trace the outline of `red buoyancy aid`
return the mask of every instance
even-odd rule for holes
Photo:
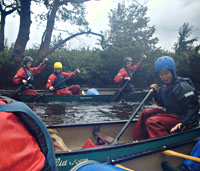
[[[32,170],[36,171],[43,170],[56,170],[55,165],[55,159],[54,157],[52,141],[48,132],[43,124],[37,116],[24,103],[18,102],[12,102],[6,105],[6,102],[1,96],[0,101],[0,145],[1,149],[0,156],[0,170]]]
[[[41,151],[39,146],[35,139],[29,132],[17,117],[13,113],[5,112],[0,112],[0,145],[1,149],[0,156],[0,170],[17,170],[15,171],[24,170],[40,170],[44,167],[45,158],[42,152]],[[0,104],[7,104],[2,100],[4,99],[0,99]]]

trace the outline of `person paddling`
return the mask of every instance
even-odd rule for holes
[[[71,76],[72,75],[76,76],[79,72],[80,74],[80,70],[78,69],[75,71],[70,73],[62,72],[62,69],[63,67],[61,62],[55,62],[54,65],[54,73],[49,76],[48,81],[46,85],[46,88],[50,90],[55,92],[55,95],[80,95],[81,93],[80,86],[78,85],[74,85],[67,87],[65,83],[65,82],[58,84],[61,82],[66,78]],[[55,87],[57,88],[54,88],[55,84],[56,85],[59,85]]]
[[[0,170],[3,171],[23,171],[21,170],[32,171],[47,170],[56,171],[56,165],[54,149],[52,140],[44,124],[34,112],[24,103],[15,101],[11,99],[7,99],[6,97],[0,97],[0,145],[1,149],[0,156]]]
[[[35,75],[39,74],[45,68],[46,64],[45,64],[48,60],[46,57],[41,64],[37,67],[31,67],[33,62],[33,58],[29,56],[25,56],[23,60],[23,67],[20,68],[17,72],[13,79],[13,82],[18,85],[23,85],[20,91],[25,95],[37,95],[38,93],[39,92],[35,91],[33,86],[34,76]]]
[[[132,65],[133,61],[131,57],[125,57],[123,60],[123,68],[121,69],[120,70],[116,76],[115,75],[114,82],[119,84],[120,88],[125,84],[125,82],[129,80],[129,81],[132,80],[133,73],[137,70],[135,69],[141,68],[143,64],[143,60],[147,58],[146,54],[145,56],[144,54],[140,62],[133,66]],[[128,83],[126,87],[125,87],[123,91],[127,93],[129,93],[133,92],[133,85],[130,83]]]
[[[180,129],[188,129],[194,126],[199,120],[198,113],[197,109],[199,105],[198,100],[198,95],[193,83],[189,78],[178,77],[176,74],[176,65],[172,57],[168,56],[164,56],[157,59],[155,63],[155,70],[159,77],[162,82],[160,89],[157,84],[153,84],[149,87],[154,88],[153,99],[155,103],[163,108],[148,108],[143,110],[139,118],[134,131],[134,140],[141,140],[149,138],[153,138],[166,135],[170,133],[174,132]]]

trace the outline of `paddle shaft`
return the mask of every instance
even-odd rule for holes
[[[120,90],[117,91],[113,96],[112,101],[114,101],[115,102],[120,100],[121,99],[121,95],[123,91],[126,87],[130,80],[126,80],[126,81]],[[133,72],[132,75],[133,77],[133,75],[137,70],[139,67],[139,65],[137,65],[137,66]],[[143,60],[142,58],[139,62],[139,63],[143,62]]]
[[[54,86],[54,89],[61,84],[72,77],[79,72],[75,71],[73,74],[68,77],[67,77],[63,80]]]
[[[116,144],[121,136],[127,128],[128,126],[136,115],[137,115],[138,111],[140,110],[142,106],[153,91],[151,88],[150,90],[143,100],[137,108],[131,117],[124,126],[119,133],[112,142],[111,145],[112,145]]]
[[[174,150],[166,150],[162,152],[162,153],[166,155],[173,156],[186,159],[196,162],[200,163],[200,158],[188,155],[173,151]]]
[[[27,78],[27,81],[29,81],[33,76],[41,67],[45,62],[42,62],[39,66],[32,74],[32,75]],[[26,84],[22,84],[15,92],[14,97],[18,94],[25,85]]]
[[[54,86],[54,89],[58,86],[64,82],[69,79],[77,73],[79,72],[75,71],[72,75],[66,78]],[[34,99],[29,100],[32,102],[38,100],[44,96],[46,94],[52,90],[48,90],[41,95],[40,96],[36,96],[36,99],[34,96]]]

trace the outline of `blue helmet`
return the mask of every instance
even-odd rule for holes
[[[155,71],[158,72],[162,71],[163,70],[172,70],[174,77],[176,76],[176,65],[172,57],[168,56],[164,56],[160,57],[156,60],[155,65]]]
[[[86,92],[86,95],[99,95],[99,92],[94,88],[90,89],[89,88]]]

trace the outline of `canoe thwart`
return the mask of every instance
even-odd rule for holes
[[[128,171],[135,171],[131,169],[130,169],[119,164],[116,164],[115,166],[120,168],[123,169],[127,170]]]

